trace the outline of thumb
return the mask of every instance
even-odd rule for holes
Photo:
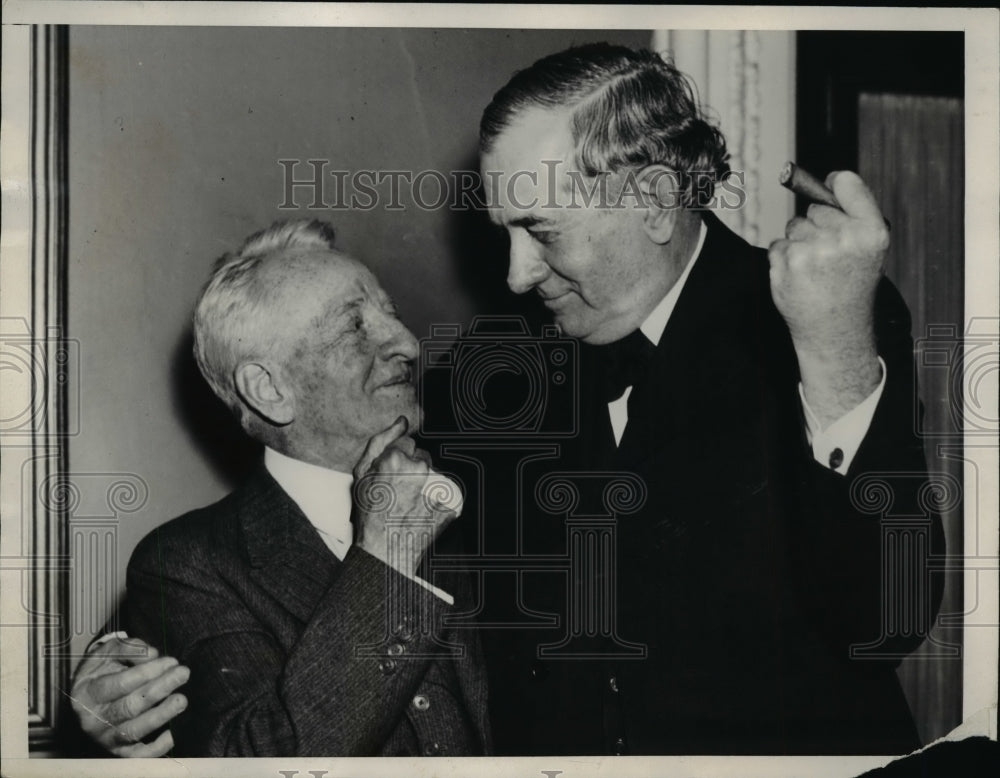
[[[879,222],[883,221],[882,214],[874,195],[862,179],[855,173],[851,171],[834,171],[826,178],[826,184],[833,192],[842,210],[849,216]]]

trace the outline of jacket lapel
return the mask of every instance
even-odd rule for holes
[[[754,250],[729,230],[709,211],[703,215],[707,230],[706,239],[657,346],[654,361],[646,380],[634,389],[629,404],[629,421],[619,447],[619,462],[628,469],[638,468],[658,450],[675,438],[678,425],[690,424],[694,415],[726,411],[711,406],[712,400],[728,382],[745,379],[744,367],[749,355],[741,344],[761,323],[754,312],[747,309],[747,299],[757,299],[756,295],[748,295],[748,286],[759,286],[762,268],[746,256]]]
[[[251,570],[251,578],[299,620],[306,622],[323,594],[333,581],[339,562],[295,503],[281,488],[262,464],[245,489],[240,507],[240,520]]]

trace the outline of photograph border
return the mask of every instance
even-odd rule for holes
[[[0,266],[0,314],[9,332],[22,328],[28,340],[61,343],[66,339],[67,198],[65,193],[68,55],[65,24],[230,26],[301,26],[566,28],[567,6],[486,6],[409,4],[17,2],[5,3],[3,26],[3,260]],[[48,748],[59,721],[61,678],[69,676],[69,656],[56,653],[40,672],[29,659],[40,645],[58,645],[59,617],[68,602],[67,575],[52,575],[69,567],[64,528],[68,496],[63,485],[73,397],[60,348],[45,348],[36,366],[41,407],[28,424],[0,429],[5,463],[0,480],[4,516],[0,563],[4,594],[1,609],[4,702],[0,733],[5,775],[56,775],[71,765],[78,775],[126,775],[135,771],[125,761],[28,759],[29,749]],[[571,27],[602,29],[805,29],[959,30],[965,32],[966,115],[966,324],[977,321],[995,329],[1000,319],[995,288],[1000,250],[997,204],[1000,195],[998,11],[991,9],[900,9],[576,6]],[[855,775],[888,762],[891,757],[665,757],[454,759],[448,765],[416,759],[143,760],[143,775],[215,775],[223,768],[245,774],[277,776],[289,772],[326,771],[326,775],[440,774],[454,767],[464,773],[474,764],[476,775],[621,775],[675,769],[686,775],[793,775],[807,765],[811,775]],[[951,737],[984,734],[996,740],[997,658],[997,500],[998,440],[966,430],[965,443],[963,701],[963,724]],[[996,402],[996,366],[980,397]],[[9,407],[0,416],[7,425]]]

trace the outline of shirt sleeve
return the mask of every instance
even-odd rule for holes
[[[864,400],[856,407],[832,423],[825,429],[821,429],[819,421],[807,402],[801,382],[799,384],[799,394],[806,422],[806,432],[813,451],[814,459],[820,464],[839,473],[844,474],[848,471],[855,455],[870,427],[876,408],[884,390],[887,373],[887,368],[882,358],[878,357],[882,376],[879,386]]]
[[[430,475],[422,491],[426,499],[438,504],[438,508],[452,510],[459,516],[462,512],[464,501],[462,491],[452,479],[432,469]],[[414,575],[411,579],[450,605],[454,605],[454,599],[452,595],[442,590],[419,576]]]
[[[85,653],[89,653],[105,643],[113,639],[127,640],[129,636],[126,631],[116,631],[114,632],[106,633],[94,639],[87,648]]]
[[[452,595],[437,587],[422,578],[418,576],[414,575],[411,580],[412,580],[441,599],[449,605],[454,605],[454,599]]]

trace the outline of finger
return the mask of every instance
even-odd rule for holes
[[[177,694],[170,697],[162,703],[127,721],[115,728],[115,740],[117,744],[127,745],[141,742],[146,736],[164,726],[184,710],[187,706],[187,698],[181,694]]]
[[[175,690],[188,681],[190,671],[185,667],[181,666],[173,669],[120,699],[114,701],[105,708],[105,717],[113,724],[122,724],[134,719],[161,702]]]
[[[178,667],[178,660],[172,657],[163,657],[122,671],[99,676],[90,682],[88,690],[89,694],[93,701],[98,704],[107,704],[112,703],[141,688],[146,684],[174,668]]]
[[[821,228],[830,228],[837,227],[844,224],[848,218],[844,212],[836,208],[821,204],[811,204],[807,211],[807,218],[816,225]]]
[[[116,756],[128,758],[155,758],[164,756],[174,747],[174,743],[171,732],[168,730],[160,734],[151,744],[139,743],[115,748],[111,750]]]
[[[144,707],[150,708],[168,699],[171,695],[183,698],[183,695],[174,695],[175,691],[186,683],[190,677],[190,669],[185,666],[178,666],[151,681],[132,694],[141,696],[147,703]],[[175,705],[181,703],[174,701]]]
[[[786,237],[792,240],[805,240],[810,238],[817,234],[818,230],[817,226],[808,219],[801,217],[795,217],[786,224]]]
[[[355,477],[360,478],[367,474],[376,458],[378,458],[389,445],[404,435],[408,430],[408,422],[405,416],[400,416],[390,427],[372,436],[369,440],[355,469]]]
[[[416,444],[412,437],[405,435],[392,442],[391,446],[401,451],[409,457],[413,457],[416,448]]]
[[[782,280],[787,267],[787,252],[791,242],[786,239],[779,239],[771,243],[768,248],[769,272],[772,283],[780,283]]]
[[[860,177],[852,171],[834,171],[826,178],[826,184],[834,193],[843,211],[850,216],[871,221],[883,222],[883,216],[872,192]]]
[[[426,475],[429,469],[427,464],[420,458],[407,454],[394,446],[390,446],[375,461],[372,465],[372,470],[376,470],[381,474],[389,476],[395,475],[414,476]]]

